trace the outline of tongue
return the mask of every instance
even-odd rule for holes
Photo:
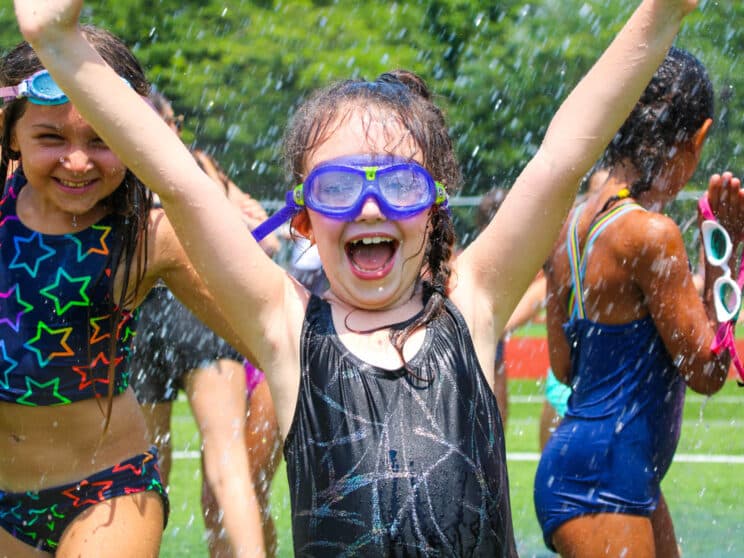
[[[355,245],[350,250],[351,259],[354,265],[358,268],[367,271],[371,271],[379,269],[384,266],[393,255],[394,249],[393,244],[388,242],[364,245]]]

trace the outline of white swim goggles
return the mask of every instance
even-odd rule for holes
[[[706,195],[702,195],[698,203],[701,214],[705,220],[701,225],[701,231],[706,260],[711,265],[721,268],[724,274],[715,281],[713,295],[717,319],[721,323],[710,349],[716,354],[720,354],[724,350],[728,350],[733,364],[737,371],[740,379],[740,386],[744,380],[744,366],[739,358],[735,342],[735,327],[741,307],[741,292],[744,287],[744,257],[740,265],[737,280],[733,280],[728,261],[732,254],[733,246],[730,236],[726,230],[715,218]]]
[[[728,262],[732,254],[733,244],[727,231],[716,219],[712,212],[707,196],[702,196],[699,201],[699,207],[704,220],[701,225],[702,240],[706,259],[710,265],[720,268],[724,273],[714,282],[714,303],[718,322],[735,321],[738,317],[742,301],[741,291],[744,286],[744,267],[740,266],[738,278],[734,281]]]

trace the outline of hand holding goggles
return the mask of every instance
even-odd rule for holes
[[[733,246],[729,233],[718,222],[712,212],[707,196],[702,196],[698,203],[701,213],[705,220],[701,223],[701,231],[706,259],[710,265],[721,268],[724,273],[714,282],[714,301],[718,322],[736,321],[741,307],[741,292],[744,285],[744,267],[740,266],[738,279],[734,281],[727,263],[732,254]]]
[[[399,220],[411,217],[435,205],[446,205],[448,197],[444,186],[436,182],[424,167],[404,159],[357,156],[353,158],[343,158],[319,165],[309,173],[305,181],[286,194],[287,205],[253,231],[254,239],[261,240],[294,213],[305,207],[332,219],[352,221],[359,215],[367,199],[372,197],[385,217],[391,220]]]
[[[710,349],[717,355],[725,349],[729,351],[732,361],[742,381],[744,381],[744,366],[739,359],[735,343],[734,331],[741,305],[741,292],[744,285],[744,257],[740,265],[737,280],[733,281],[728,263],[733,250],[733,245],[730,237],[725,228],[718,223],[711,209],[707,196],[705,195],[699,199],[698,205],[704,220],[701,226],[701,231],[706,259],[709,264],[721,268],[724,274],[715,281],[713,289],[713,294],[717,320],[721,323]]]
[[[21,98],[27,98],[29,102],[39,105],[59,105],[67,103],[69,100],[66,95],[53,79],[46,69],[42,69],[22,81],[18,85],[4,87],[0,88],[0,98],[6,103]],[[128,81],[124,77],[120,78],[131,87]]]

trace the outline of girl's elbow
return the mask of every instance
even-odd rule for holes
[[[728,375],[729,365],[728,363],[729,359],[725,359],[725,363],[718,360],[710,361],[696,370],[683,374],[686,384],[694,391],[701,394],[710,396],[721,390],[724,385]]]

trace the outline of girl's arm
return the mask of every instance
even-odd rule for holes
[[[640,287],[645,303],[664,344],[688,385],[697,392],[711,394],[719,390],[727,377],[730,359],[726,352],[716,355],[710,350],[718,325],[712,312],[712,297],[703,304],[697,291],[689,264],[683,239],[677,226],[670,218],[657,214],[627,216],[639,220],[636,226],[627,226],[625,240],[629,252],[637,255],[634,260],[629,259],[633,282]]]
[[[545,307],[546,289],[546,280],[544,275],[541,271],[530,285],[520,300],[517,306],[511,315],[505,327],[505,332],[510,332],[534,320],[539,312]]]
[[[602,56],[563,103],[551,122],[538,152],[519,176],[509,194],[489,226],[463,253],[456,265],[461,284],[468,284],[469,291],[490,301],[497,335],[547,255],[573,201],[581,179],[598,158],[630,112],[666,54],[684,17],[696,7],[697,0],[643,0],[640,5]]]
[[[142,299],[158,279],[162,279],[178,299],[182,302],[205,324],[228,342],[245,357],[258,364],[257,360],[247,345],[237,334],[225,317],[218,304],[202,278],[192,266],[167,217],[162,209],[151,210],[149,222],[150,232],[148,236],[148,267],[146,276],[140,289],[138,299]]]
[[[561,251],[565,256],[565,251],[562,246],[557,248],[557,252],[545,266],[546,292],[546,324],[550,365],[556,378],[564,384],[570,384],[570,348],[562,326],[568,319],[568,314],[566,306],[567,294],[566,289],[555,275],[552,261],[561,257]]]
[[[159,195],[171,222],[196,269],[203,278],[238,335],[250,345],[251,351],[261,363],[274,356],[278,343],[293,344],[292,340],[280,326],[287,299],[301,322],[302,292],[297,290],[281,268],[270,259],[248,233],[239,213],[225,195],[215,195],[212,180],[202,172],[184,144],[146,103],[115,74],[88,43],[78,29],[78,19],[83,0],[15,0],[15,9],[21,31],[47,68],[81,114],[94,128],[105,142],[140,179]]]

